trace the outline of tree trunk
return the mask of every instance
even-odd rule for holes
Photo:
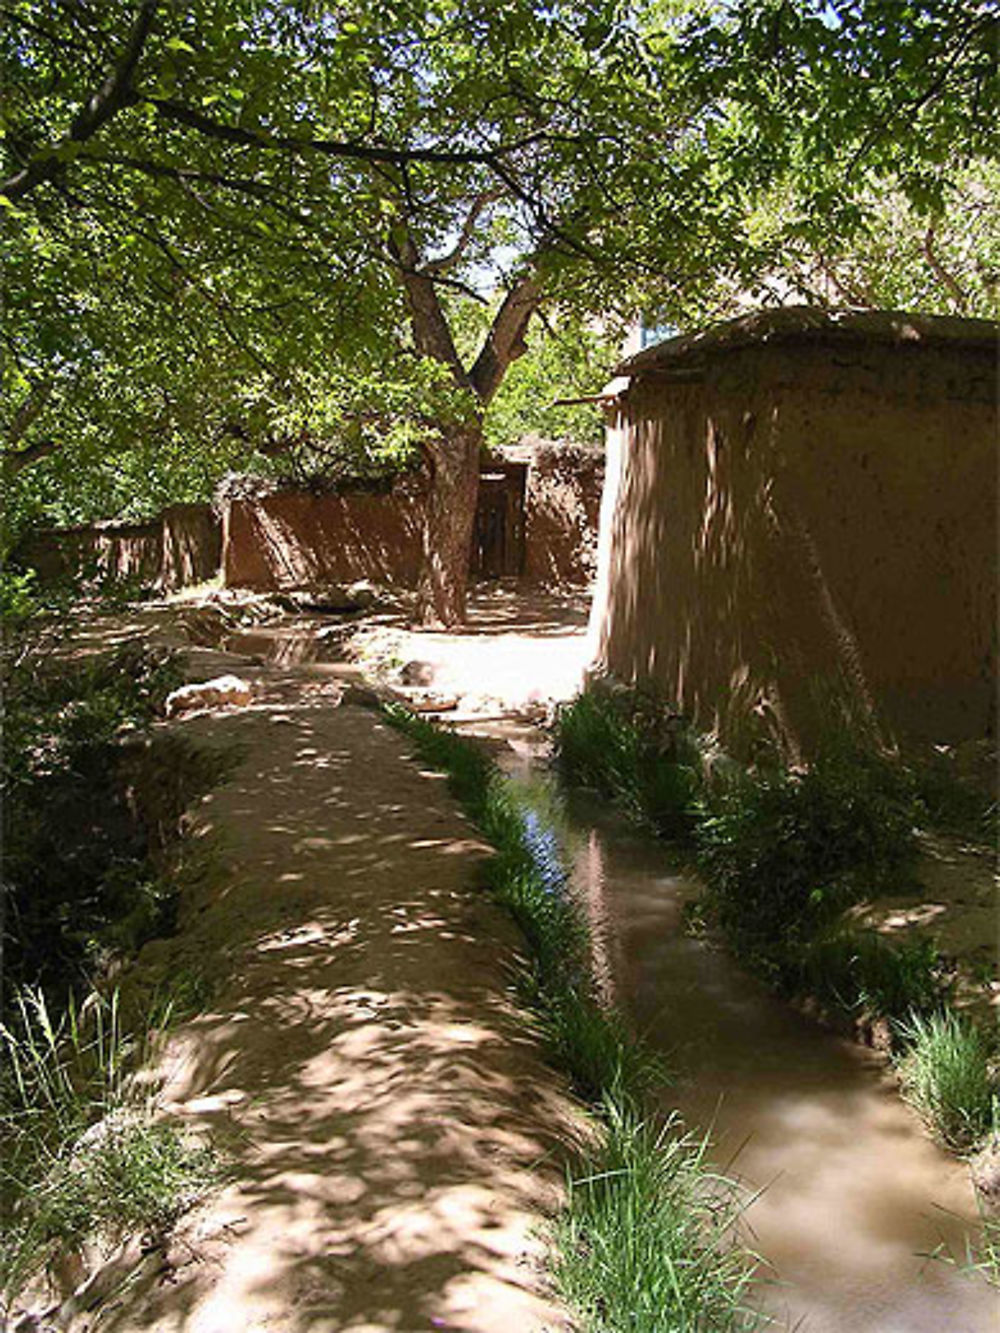
[[[431,463],[431,482],[424,533],[424,560],[417,595],[417,618],[424,626],[449,628],[464,622],[472,538],[478,493],[482,430],[478,424],[464,426],[427,447]]]

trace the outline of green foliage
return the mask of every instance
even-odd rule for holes
[[[352,4],[349,14],[311,0],[203,0],[155,9],[124,0],[74,8],[65,25],[52,19],[50,0],[18,0],[0,28],[0,75],[6,96],[0,158],[0,256],[5,280],[2,435],[10,538],[40,524],[150,515],[171,501],[207,499],[227,471],[288,475],[299,481],[383,473],[447,438],[456,421],[485,422],[490,443],[531,430],[589,440],[600,430],[595,411],[550,408],[553,397],[599,386],[612,351],[584,322],[596,314],[607,328],[643,309],[690,328],[762,283],[822,296],[811,269],[833,274],[845,296],[977,309],[997,264],[988,200],[997,121],[989,15],[942,0],[919,4],[707,3],[702,0],[579,0],[572,4]],[[535,310],[544,308],[553,332],[516,360]],[[525,299],[521,322],[500,319],[509,293]]]
[[[528,435],[595,445],[603,443],[604,425],[602,413],[596,405],[554,406],[556,400],[593,395],[603,389],[619,359],[623,330],[615,326],[601,331],[569,312],[530,327],[526,351],[512,363],[488,408],[484,420],[486,444],[492,447],[511,444]],[[497,305],[496,299],[484,307],[472,302],[456,309],[452,317],[460,352],[471,358],[485,336]]]
[[[911,770],[867,746],[834,739],[807,769],[791,770],[776,762],[747,772],[715,755],[651,696],[602,683],[559,708],[555,726],[556,754],[567,778],[606,791],[633,818],[676,840],[694,843],[707,888],[707,907],[746,960],[784,990],[809,994],[847,1013],[895,1018],[934,1007],[941,999],[940,959],[929,942],[892,943],[871,932],[845,928],[839,923],[845,909],[877,887],[896,884],[907,875],[915,851],[915,827],[925,814]]]
[[[636,1111],[609,1098],[602,1107],[607,1131],[600,1148],[586,1162],[586,1174],[569,1178],[567,1207],[556,1225],[558,1253],[554,1268],[558,1287],[582,1318],[581,1327],[591,1333],[662,1333],[666,1330],[704,1330],[710,1333],[761,1328],[769,1321],[748,1305],[752,1281],[751,1257],[735,1243],[742,1203],[732,1183],[710,1174],[705,1159],[708,1143],[685,1134],[675,1117],[656,1128]]]
[[[704,757],[694,735],[679,716],[668,713],[652,695],[597,685],[559,708],[556,720],[556,756],[569,780],[593,786],[613,797],[632,818],[648,824],[663,836],[681,840],[690,838],[695,828],[699,798],[705,778]]]
[[[41,992],[25,989],[14,994],[8,1023],[0,1025],[0,1050],[3,1074],[0,1080],[0,1217],[0,1317],[6,1314],[23,1286],[51,1259],[89,1237],[108,1242],[140,1231],[160,1235],[217,1175],[217,1163],[210,1149],[191,1144],[174,1127],[154,1119],[155,1103],[149,1084],[134,1077],[154,1052],[149,1033],[167,1022],[168,1012],[147,1015],[136,1031],[126,1030],[116,992],[105,998],[92,990],[81,1005],[71,999],[61,1018],[54,1017]]]
[[[772,964],[789,989],[807,994],[851,1014],[887,1018],[898,1022],[913,1014],[929,1012],[943,1001],[941,959],[931,941],[923,940],[892,942],[873,931],[836,927],[796,948],[781,952]]]
[[[39,613],[42,604],[40,600],[36,574],[33,570],[23,571],[11,568],[6,559],[0,566],[0,623],[8,631],[29,621]]]
[[[26,632],[8,639],[5,646],[5,739],[2,769],[4,864],[6,903],[4,950],[7,985],[40,983],[63,990],[110,952],[129,954],[146,939],[171,928],[175,891],[160,869],[162,854],[191,798],[218,780],[225,764],[176,737],[147,742],[141,729],[161,707],[165,694],[180,681],[173,657],[131,645],[112,655],[74,661]]]
[[[997,769],[995,745],[987,742],[976,746],[972,764],[963,762],[958,750],[952,747],[934,746],[930,752],[916,756],[908,761],[908,768],[916,797],[922,810],[922,822],[929,827],[946,831],[988,846],[996,845],[1000,813],[997,797]]]
[[[995,1064],[996,1054],[983,1031],[968,1019],[954,1013],[942,1011],[924,1016],[914,1015],[900,1029],[908,1047],[897,1065],[904,1094],[918,1111],[938,1139],[949,1148],[961,1152],[973,1150],[991,1131],[1000,1132],[1000,1081]]]
[[[877,886],[897,882],[907,870],[915,854],[916,809],[904,774],[890,761],[869,750],[840,747],[818,757],[804,772],[775,767],[750,773],[715,794],[698,828],[699,861],[719,918],[728,933],[764,958],[807,940],[832,922],[847,906]]]

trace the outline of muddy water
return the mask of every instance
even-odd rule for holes
[[[729,954],[684,932],[681,911],[694,886],[679,867],[671,867],[663,844],[630,829],[595,799],[572,795],[568,811],[575,849],[574,882],[594,926],[600,957],[596,960],[617,1002],[669,1060],[676,1076],[665,1103],[679,1108],[691,1128],[712,1130],[715,1160],[759,1194],[746,1211],[751,1243],[772,1268],[765,1302],[782,1325],[816,1333],[999,1333],[1000,1299],[984,1284],[926,1256],[942,1245],[960,1256],[971,1233],[976,1208],[966,1169],[933,1146],[875,1056],[818,1028],[737,969]],[[526,771],[515,759],[509,768]]]
[[[334,637],[340,630],[340,626],[329,627],[314,618],[302,618],[291,621],[283,621],[236,631],[226,637],[222,645],[226,651],[258,658],[272,665],[286,667],[314,663],[336,653],[336,641]]]

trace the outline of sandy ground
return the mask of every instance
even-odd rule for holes
[[[590,598],[583,592],[554,593],[528,592],[500,584],[478,588],[470,598],[468,622],[460,634],[409,629],[401,617],[384,617],[381,622],[361,625],[345,644],[346,651],[369,670],[375,670],[396,686],[408,687],[412,703],[443,701],[454,704],[445,716],[507,715],[513,712],[541,716],[551,702],[570,698],[580,687],[589,657],[586,629]]]
[[[178,936],[146,945],[131,980],[140,989],[165,981],[209,987],[208,1009],[175,1030],[162,1064],[165,1110],[224,1148],[233,1177],[181,1222],[165,1257],[140,1267],[124,1295],[72,1324],[75,1329],[187,1333],[370,1333],[383,1330],[523,1331],[565,1328],[565,1317],[546,1289],[539,1229],[559,1201],[566,1145],[582,1132],[582,1120],[512,996],[512,964],[520,942],[509,920],[475,888],[477,870],[488,853],[438,777],[412,762],[406,742],[367,709],[341,702],[344,680],[356,667],[272,667],[202,645],[188,653],[188,675],[199,678],[234,669],[255,688],[253,705],[166,723],[202,744],[238,755],[232,776],[194,808],[190,846],[207,850],[205,874],[190,877]],[[155,615],[154,642],[175,631]]]

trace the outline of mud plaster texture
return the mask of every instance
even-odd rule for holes
[[[834,699],[856,722],[874,721],[895,735],[948,743],[986,736],[995,725],[997,522],[996,325],[876,314],[836,320],[819,312],[784,311],[650,349],[619,369],[629,380],[612,411],[594,623],[600,665],[625,681],[649,682],[702,729],[718,732],[730,752],[747,757],[760,736],[778,736],[794,754],[815,748]]]
[[[165,509],[159,516],[144,523],[102,523],[34,532],[16,551],[16,559],[36,571],[43,583],[96,576],[113,580],[131,579],[160,591],[170,591],[198,584],[213,577],[219,570],[222,548],[221,524],[208,505],[182,504]]]
[[[286,489],[252,500],[229,500],[223,515],[222,561],[224,585],[264,591],[307,588],[363,579],[404,589],[416,587],[423,561],[424,526],[427,501],[426,479],[417,473],[400,479],[387,493],[354,492],[320,495]],[[524,581],[555,587],[585,586],[592,579],[596,558],[597,525],[603,475],[603,454],[554,442],[537,441],[497,452],[502,460],[528,463],[525,505]]]
[[[245,672],[256,690],[252,708],[172,724],[193,740],[242,755],[233,777],[195,808],[191,836],[209,850],[209,872],[189,888],[178,937],[148,945],[137,966],[149,983],[194,972],[212,984],[208,1010],[177,1029],[163,1062],[165,1110],[226,1148],[233,1180],[180,1224],[164,1269],[87,1328],[180,1333],[373,1333],[377,1330],[535,1330],[564,1328],[563,1317],[546,1294],[536,1228],[557,1203],[566,1143],[580,1133],[580,1121],[558,1077],[543,1063],[537,1038],[511,1000],[511,964],[520,941],[510,922],[473,887],[486,849],[449,796],[443,780],[409,760],[406,742],[366,710],[339,704],[339,684],[257,668]]]
[[[596,568],[597,535],[604,476],[604,451],[529,436],[519,444],[496,450],[501,461],[526,463],[524,581],[546,587],[584,587],[592,582]]]

